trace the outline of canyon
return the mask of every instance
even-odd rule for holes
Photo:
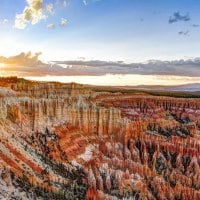
[[[0,199],[62,199],[115,200],[119,199],[166,200],[200,200],[200,98],[183,98],[160,96],[153,95],[143,91],[128,92],[96,90],[96,88],[74,83],[44,82],[31,81],[15,77],[0,78]]]

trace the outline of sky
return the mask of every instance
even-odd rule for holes
[[[0,75],[16,75],[38,80],[42,79],[49,80],[59,79],[63,82],[74,81],[84,83],[104,85],[126,85],[149,84],[163,84],[168,85],[190,83],[200,83],[200,58],[199,54],[200,44],[200,1],[194,0],[14,0],[0,0]]]

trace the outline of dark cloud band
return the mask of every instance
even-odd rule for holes
[[[174,75],[181,76],[200,77],[200,58],[191,59],[185,60],[165,61],[153,60],[146,63],[126,63],[122,61],[116,61],[118,62],[110,61],[102,61],[98,60],[84,61],[75,60],[63,61],[53,61],[49,63],[44,63],[38,59],[40,53],[33,54],[30,52],[26,53],[22,53],[16,56],[5,58],[7,57],[0,57],[0,63],[4,63],[6,67],[0,68],[10,72],[14,71],[21,75],[32,76],[43,76],[47,75],[58,76],[68,76],[93,75],[118,74],[130,74],[153,75]]]

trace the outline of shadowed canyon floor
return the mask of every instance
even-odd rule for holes
[[[0,199],[69,199],[107,200],[127,199],[162,200],[200,200],[200,98],[181,98],[157,96],[138,91],[133,93],[102,91],[74,83],[65,84],[50,82],[35,82],[11,77],[9,78],[0,78]]]

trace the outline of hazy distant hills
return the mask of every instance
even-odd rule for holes
[[[176,91],[189,91],[194,92],[192,91],[196,92],[194,91],[200,91],[200,83],[196,83],[192,84],[188,84],[177,86],[168,87],[167,89],[169,90]]]
[[[177,85],[171,86],[153,85],[149,85],[129,86],[87,86],[90,87],[94,90],[101,92],[102,91],[109,92],[113,92],[132,93],[144,93],[157,96],[165,96],[174,97],[193,98],[200,98],[200,83],[195,83],[191,84]]]
[[[147,85],[131,86],[120,86],[116,88],[131,89],[148,90],[165,91],[180,91],[185,92],[183,91],[188,92],[196,92],[200,91],[200,83],[195,83],[191,84],[178,85],[170,86],[154,85]]]

